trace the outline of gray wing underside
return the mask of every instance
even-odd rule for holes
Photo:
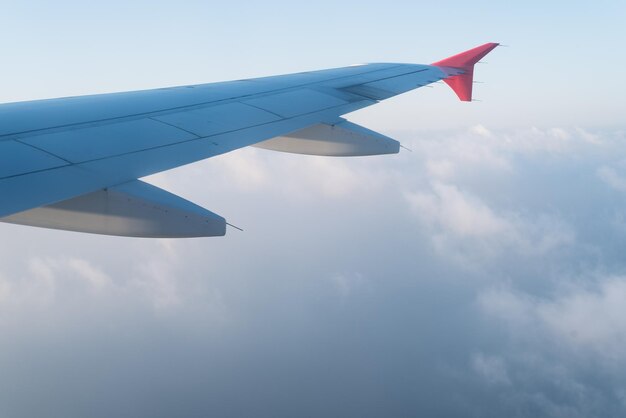
[[[340,116],[413,89],[447,77],[438,67],[406,64],[370,64],[353,67],[240,81],[135,92],[49,100],[0,105],[0,218],[31,209],[53,204],[115,186],[124,184],[145,176],[279,137],[293,141],[275,144],[275,149],[293,148],[294,132],[302,131],[307,135],[325,130],[314,127],[344,123]],[[345,123],[342,128],[332,131],[334,136],[349,137],[344,131],[351,127]],[[273,143],[269,140],[265,147],[271,148]],[[363,135],[363,130],[357,130],[357,135]]]

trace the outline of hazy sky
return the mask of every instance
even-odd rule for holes
[[[466,417],[622,417],[626,412],[626,239],[626,81],[623,77],[626,4],[618,1],[578,2],[447,2],[439,6],[414,2],[185,2],[22,2],[2,2],[0,25],[3,70],[0,102],[208,82],[379,61],[428,63],[485,42],[501,42],[511,47],[497,49],[477,68],[476,103],[460,103],[446,85],[421,89],[348,116],[354,121],[399,139],[414,151],[394,156],[346,159],[320,158],[245,149],[153,177],[148,180],[210,209],[245,229],[222,238],[183,240],[145,240],[95,236],[0,224],[0,416],[9,418],[52,417],[291,417],[295,416],[362,417],[417,416]]]

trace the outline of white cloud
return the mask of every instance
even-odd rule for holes
[[[532,324],[533,316],[532,310],[534,303],[529,295],[516,293],[509,288],[501,287],[489,288],[481,291],[478,297],[479,306],[487,314],[502,320],[509,324],[520,327]]]
[[[617,191],[622,192],[626,192],[626,178],[618,173],[614,168],[607,166],[602,166],[597,170],[597,174],[599,178],[612,188]]]
[[[499,135],[493,133],[480,124],[463,132],[423,139],[411,145],[426,161],[446,161],[449,167],[463,167],[467,169],[477,169],[481,171],[502,171],[506,172],[511,170],[511,164],[507,156],[502,151],[502,141]]]
[[[590,144],[595,145],[602,145],[603,143],[602,139],[601,139],[600,135],[593,133],[590,132],[580,127],[576,127],[575,130],[576,134],[584,141],[585,141]]]
[[[112,280],[100,269],[87,260],[73,257],[47,257],[43,258],[34,258],[29,261],[29,269],[32,274],[31,278],[36,281],[46,283],[48,287],[53,289],[58,286],[60,281],[76,281],[90,289],[97,292],[113,284]]]
[[[537,306],[538,316],[554,335],[574,345],[588,348],[607,356],[611,356],[626,362],[626,297],[626,278],[620,277],[614,277],[603,280],[595,289],[574,289],[566,294],[548,302],[541,303]]]
[[[28,270],[19,277],[14,277],[10,282],[10,298],[4,308],[18,309],[21,305],[30,309],[38,309],[47,307],[55,302],[57,286],[56,273],[54,267],[50,265],[50,260],[43,258],[32,258],[27,261]]]
[[[219,157],[215,162],[213,169],[221,171],[220,180],[225,182],[230,187],[234,187],[243,191],[250,191],[267,188],[270,183],[271,171],[268,161],[259,155],[262,151],[253,148],[249,148],[242,152],[235,152]]]
[[[483,125],[481,123],[470,128],[470,132],[477,135],[489,138],[493,137],[493,133]]]
[[[206,195],[208,189],[223,195],[227,193],[248,194],[279,194],[282,199],[297,200],[308,200],[318,198],[346,198],[355,193],[369,191],[384,184],[395,170],[380,169],[386,163],[374,157],[340,158],[291,154],[248,147],[210,160],[181,168],[167,174],[159,174],[149,177],[147,181],[170,190],[185,189],[197,189],[197,194]]]
[[[347,297],[360,290],[369,289],[370,285],[369,281],[361,274],[357,272],[348,274],[342,273],[338,273],[331,276],[331,282],[339,295],[343,297]]]
[[[28,306],[37,309],[59,303],[77,302],[82,299],[86,301],[116,297],[129,297],[137,301],[143,299],[153,306],[156,311],[174,308],[180,304],[181,300],[178,288],[179,281],[175,272],[180,265],[175,240],[154,240],[153,242],[143,241],[147,246],[140,245],[147,253],[137,252],[132,265],[121,269],[129,275],[114,281],[108,271],[119,266],[109,265],[107,269],[100,268],[94,262],[84,258],[60,255],[28,258],[21,269],[16,269],[10,274],[5,273],[0,276],[0,302],[5,309],[23,310]]]
[[[411,146],[427,161],[446,161],[454,166],[476,169],[484,172],[489,171],[507,172],[513,169],[512,163],[516,156],[523,155],[546,155],[573,154],[585,150],[600,148],[604,143],[597,134],[592,133],[581,128],[566,129],[557,127],[545,129],[534,127],[522,129],[503,131],[493,131],[481,124],[470,127],[467,131],[431,136],[431,133],[422,133],[422,138],[411,141]]]
[[[482,238],[503,235],[508,235],[513,232],[511,224],[497,215],[478,198],[461,192],[456,186],[440,183],[433,183],[431,193],[417,192],[407,194],[407,198],[413,209],[420,217],[460,237],[473,237]]]
[[[501,138],[501,146],[506,149],[513,152],[526,154],[537,153],[565,153],[573,151],[580,142],[578,137],[572,134],[571,132],[561,128],[540,129],[536,127],[524,129],[508,133],[504,133]]]
[[[414,155],[422,161],[421,165],[426,169],[419,171],[431,182],[442,182],[457,186],[467,183],[468,179],[477,182],[485,178],[491,181],[512,181],[523,168],[519,166],[520,156],[527,160],[535,158],[558,158],[575,155],[579,153],[594,154],[606,148],[597,135],[580,128],[555,128],[541,129],[534,127],[523,129],[504,131],[493,131],[482,125],[475,125],[462,132],[434,135],[424,132],[419,139],[415,139],[409,144],[415,151]]]
[[[0,308],[15,311],[31,309],[37,310],[48,307],[72,297],[76,290],[93,295],[107,289],[112,289],[112,281],[108,275],[87,260],[74,257],[32,257],[25,261],[25,269],[10,275],[4,274],[0,275]],[[69,293],[67,289],[73,289]]]
[[[67,266],[75,272],[77,273],[78,277],[82,278],[88,281],[95,290],[100,290],[107,286],[112,284],[111,278],[106,275],[103,271],[94,267],[91,263],[86,260],[73,258],[67,259]]]
[[[511,384],[504,359],[497,356],[489,356],[482,353],[477,353],[472,357],[471,366],[475,372],[489,383],[494,384]]]
[[[428,176],[436,180],[450,180],[454,178],[455,174],[455,163],[449,159],[436,159],[432,160],[426,160],[426,168]]]
[[[154,241],[154,246],[142,247],[143,251],[147,251],[151,254],[145,254],[141,257],[140,261],[135,264],[130,279],[126,285],[143,297],[147,298],[157,311],[166,311],[175,308],[181,304],[181,298],[178,286],[180,280],[175,273],[180,266],[179,262],[180,260],[175,241],[163,239]]]
[[[507,252],[514,251],[521,255],[541,255],[561,246],[571,244],[574,240],[574,232],[563,222],[546,215],[539,215],[534,219],[526,219],[516,212],[498,213],[477,197],[467,192],[463,192],[456,186],[435,181],[428,192],[415,192],[406,194],[406,198],[417,219],[430,229],[433,243],[440,252],[464,261],[486,261],[493,257]]]
[[[276,393],[290,389],[295,376],[304,376],[317,387],[328,387],[327,397],[345,393],[328,386],[348,387],[347,395],[376,402],[380,387],[420,387],[424,382],[451,390],[459,396],[456,404],[402,389],[382,402],[409,408],[418,404],[437,412],[444,403],[449,413],[475,411],[474,416],[506,416],[529,410],[536,416],[612,416],[596,405],[624,408],[620,387],[626,387],[622,346],[626,339],[620,301],[626,299],[622,259],[615,237],[605,238],[620,218],[598,217],[592,235],[585,214],[604,207],[609,215],[621,209],[614,201],[588,201],[587,189],[574,182],[547,181],[568,170],[599,184],[594,167],[607,167],[621,173],[611,154],[598,152],[591,162],[587,152],[607,146],[571,129],[501,132],[478,126],[465,131],[421,140],[413,152],[397,156],[349,159],[317,158],[246,149],[163,175],[168,190],[188,195],[227,217],[248,213],[259,229],[210,240],[128,240],[4,227],[11,239],[0,243],[0,327],[7,339],[0,356],[1,364],[13,364],[21,342],[38,334],[22,324],[41,324],[40,350],[54,352],[53,337],[64,341],[93,340],[103,332],[93,326],[92,318],[106,324],[114,359],[77,345],[76,354],[95,361],[84,378],[87,383],[100,373],[111,373],[119,381],[132,380],[125,393],[135,396],[139,386],[151,388],[152,377],[179,373],[189,381],[206,383],[205,375],[225,377],[234,385],[215,385],[210,394],[230,400],[233,387],[256,390],[260,379],[271,378]],[[69,359],[55,373],[56,356],[41,355],[42,371],[56,379],[77,363]],[[139,340],[149,342],[151,357],[145,362],[135,362],[125,377]],[[188,388],[175,380],[166,390],[176,397],[188,397]],[[29,374],[34,383],[45,375],[16,365],[14,375]],[[294,391],[294,405],[311,402],[308,390]],[[50,388],[29,383],[24,391],[36,397]],[[190,396],[190,406],[204,405],[208,392]],[[336,209],[341,216],[326,216],[322,228],[317,226],[321,210],[333,214]],[[590,270],[617,274],[597,280]],[[91,394],[90,388],[75,390],[82,397]],[[271,399],[263,405],[283,405],[282,400]],[[298,232],[283,226],[302,223]],[[562,191],[566,199],[551,199]],[[103,384],[103,392],[118,387]]]
[[[533,297],[509,288],[489,289],[482,292],[478,300],[483,312],[508,324],[510,333],[515,334],[515,339],[525,339],[529,342],[542,342],[544,338],[548,338],[551,344],[555,344],[569,352],[593,355],[601,363],[608,361],[626,365],[626,277],[610,277],[601,279],[596,285],[564,285],[554,297]]]

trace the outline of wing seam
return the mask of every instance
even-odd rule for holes
[[[118,154],[111,155],[104,157],[72,163],[64,166],[32,171],[9,176],[1,177],[0,180],[1,181],[37,173],[49,171],[56,169],[70,166],[74,166],[78,167],[85,164],[106,160],[112,158],[116,158],[162,148],[175,146],[195,141],[206,140],[218,136],[229,134],[273,124],[292,120],[312,115],[318,113],[326,112],[346,106],[348,104],[341,104],[339,105],[330,107],[320,110],[310,112],[291,117],[284,117],[280,120],[276,121],[271,121],[258,124],[235,129],[205,136],[200,136],[194,134],[197,138],[188,139],[169,144],[165,144]],[[368,102],[372,105],[374,101],[370,100],[360,100],[363,102]]]
[[[14,141],[29,147],[47,154],[54,157],[67,163],[67,165],[72,165],[73,163],[65,158],[62,157],[42,148],[33,145],[22,141],[19,139],[14,139]],[[4,178],[0,178],[1,179],[8,178],[10,177],[2,177]],[[43,170],[36,170],[39,171],[46,171],[45,169]],[[29,173],[25,173],[23,174],[27,174]],[[59,167],[54,167],[57,168]]]
[[[172,127],[197,137],[193,139],[198,139],[202,138],[201,136],[193,132],[175,125],[165,121],[158,119],[153,118],[155,117],[148,117],[147,119]]]

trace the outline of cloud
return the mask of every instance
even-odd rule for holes
[[[163,310],[177,307],[181,302],[181,298],[179,294],[178,284],[180,281],[176,279],[176,271],[179,266],[180,260],[176,247],[173,241],[163,240],[158,240],[156,252],[150,255],[144,255],[141,262],[135,264],[130,280],[126,286],[133,288],[150,301],[156,310]]]
[[[91,265],[87,260],[77,259],[72,258],[72,259],[67,260],[67,264],[70,269],[77,273],[78,277],[84,278],[97,291],[102,289],[106,286],[111,284],[111,280],[105,273]]]
[[[496,130],[480,125],[458,131],[400,136],[415,152],[379,158],[327,159],[246,149],[150,178],[155,182],[245,226],[246,233],[230,233],[222,239],[174,240],[123,239],[1,225],[4,239],[0,241],[0,370],[0,414],[12,417],[41,416],[51,411],[64,416],[162,416],[295,416],[306,410],[315,416],[473,416],[620,417],[625,411],[626,376],[623,372],[626,331],[621,306],[626,295],[624,249],[626,234],[618,226],[626,197],[608,185],[606,169],[621,178],[619,133],[580,131],[576,128]]]
[[[470,132],[474,134],[488,138],[489,138],[493,137],[493,133],[483,125],[481,124],[477,124],[479,125],[475,125],[469,129],[469,133]]]
[[[540,257],[553,249],[574,243],[574,233],[565,223],[546,214],[535,215],[536,219],[526,219],[519,213],[511,212],[497,213],[480,199],[467,192],[462,191],[454,185],[436,182],[431,185],[430,191],[410,192],[406,194],[406,198],[413,212],[419,221],[431,231],[433,243],[440,253],[450,255],[461,260],[479,263],[487,261],[503,253],[513,251],[524,256],[532,255]]]
[[[455,186],[435,182],[432,186],[432,193],[423,193],[419,192],[407,194],[407,199],[416,213],[426,220],[436,224],[442,228],[459,237],[468,237],[485,238],[497,236],[507,236],[512,234],[512,225],[504,219],[498,216],[480,200],[470,195],[464,194]]]
[[[567,129],[558,127],[543,129],[535,127],[517,130],[512,132],[508,132],[499,137],[501,141],[501,147],[517,153],[530,154],[542,153],[559,154],[566,154],[579,151],[581,147],[587,147],[591,145],[601,145],[601,141],[590,141],[591,135],[586,131],[580,128],[573,128]]]
[[[505,363],[503,359],[497,356],[488,356],[481,353],[476,353],[472,359],[472,367],[476,372],[479,375],[485,379],[488,383],[495,384],[510,384],[510,380],[507,372]]]
[[[232,192],[249,195],[273,194],[288,200],[307,200],[317,197],[341,199],[346,198],[355,193],[363,192],[382,187],[392,173],[380,169],[381,163],[372,157],[348,159],[293,154],[257,149],[249,147],[236,152],[217,157],[208,161],[195,164],[168,174],[159,174],[146,178],[150,183],[172,190],[183,187],[188,190],[197,190],[199,195],[213,189],[221,194]]]
[[[478,306],[487,319],[485,326],[496,328],[501,335],[495,354],[488,356],[479,352],[472,357],[472,369],[492,385],[499,384],[508,409],[529,408],[534,410],[533,415],[553,417],[578,416],[621,416],[625,407],[623,389],[626,385],[626,377],[622,372],[626,355],[624,348],[624,311],[623,304],[626,281],[623,277],[597,277],[573,282],[564,278],[553,292],[534,294],[521,290],[513,284],[498,285],[482,290],[478,296]]]
[[[361,274],[356,272],[351,274],[339,273],[335,274],[331,276],[331,282],[341,297],[348,297],[352,294],[360,290],[365,289],[370,289],[370,284],[365,277]]]
[[[615,190],[621,192],[626,192],[626,178],[619,174],[614,168],[607,166],[601,166],[597,171],[598,176],[602,180],[608,185]]]
[[[511,164],[507,157],[502,151],[503,144],[501,135],[493,132],[483,125],[476,125],[464,131],[456,132],[445,135],[428,133],[424,135],[424,139],[409,141],[410,147],[429,163],[435,163],[441,162],[449,167],[443,172],[448,174],[450,166],[468,169],[474,169],[500,171],[511,171]]]
[[[510,332],[518,334],[518,339],[539,334],[565,350],[590,356],[610,367],[616,362],[620,365],[626,361],[626,308],[623,303],[626,298],[626,277],[609,277],[600,279],[596,282],[574,285],[569,282],[560,289],[556,296],[532,296],[510,289],[492,289],[484,291],[479,297],[479,303],[485,313],[508,324]]]
[[[626,307],[623,303],[626,299],[626,279],[622,277],[613,277],[602,280],[592,289],[585,288],[572,290],[552,301],[539,304],[538,308],[538,315],[552,334],[568,344],[592,350],[603,356],[610,357],[618,361],[626,361]]]
[[[483,169],[488,168],[504,170],[512,170],[512,160],[522,156],[541,157],[541,153],[547,156],[578,154],[584,149],[589,153],[606,148],[619,138],[620,132],[608,132],[601,135],[584,129],[580,127],[566,128],[557,127],[549,128],[532,127],[506,130],[491,130],[485,126],[478,124],[464,131],[436,135],[430,140],[418,142],[416,147],[414,140],[410,145],[424,152],[430,157],[446,157],[466,165],[477,166],[483,164]]]
[[[35,309],[48,308],[56,303],[62,303],[67,297],[66,290],[79,288],[88,292],[96,293],[111,285],[111,280],[104,272],[93,265],[88,260],[71,257],[62,257],[58,258],[46,257],[33,257],[26,261],[26,271],[14,277],[10,277],[5,274],[0,277],[0,309],[18,310],[26,306]]]

